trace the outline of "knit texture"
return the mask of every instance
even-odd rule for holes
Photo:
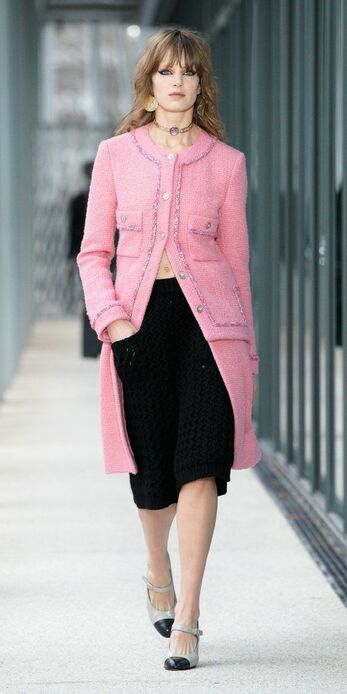
[[[135,475],[130,472],[130,482],[135,504],[140,508],[159,509],[177,501],[180,488],[183,483],[203,477],[215,476],[218,496],[226,493],[233,459],[233,443],[234,424],[231,402],[208,343],[203,336],[199,326],[175,278],[155,281],[141,329],[133,335],[113,343],[112,347],[117,373],[122,380],[126,425],[139,472]]]

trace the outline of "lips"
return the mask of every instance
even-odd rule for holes
[[[180,93],[172,93],[168,95],[172,96],[184,96],[184,94]]]

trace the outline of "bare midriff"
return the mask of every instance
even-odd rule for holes
[[[161,259],[160,264],[156,278],[157,279],[163,279],[173,277],[175,276],[175,273],[174,273],[170,262],[167,255],[166,251],[164,249]]]

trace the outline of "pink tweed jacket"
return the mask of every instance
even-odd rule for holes
[[[86,309],[92,326],[103,343],[100,370],[101,419],[106,472],[137,471],[125,425],[121,383],[115,372],[107,327],[111,322],[121,318],[130,320],[136,329],[140,329],[164,248],[185,296],[200,325],[203,334],[211,345],[217,341],[242,341],[247,348],[250,375],[260,372],[254,332],[249,267],[249,246],[246,216],[247,178],[245,154],[199,128],[199,137],[193,145],[178,153],[169,152],[152,141],[146,124],[123,134],[101,141],[95,159],[88,200],[84,234],[77,262],[84,291]],[[114,284],[109,268],[114,252],[114,234],[116,225],[120,231],[116,255],[116,276]],[[242,468],[254,464],[254,460],[241,463]]]

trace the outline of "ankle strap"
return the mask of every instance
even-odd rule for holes
[[[197,636],[203,634],[203,631],[197,627],[190,627],[174,623],[171,628],[171,631],[176,630],[177,630],[193,634]]]
[[[142,578],[145,582],[146,583],[148,588],[154,591],[159,592],[167,592],[168,590],[172,585],[172,581],[171,579],[170,583],[165,586],[161,587],[155,586],[148,580],[146,576],[142,576]]]

